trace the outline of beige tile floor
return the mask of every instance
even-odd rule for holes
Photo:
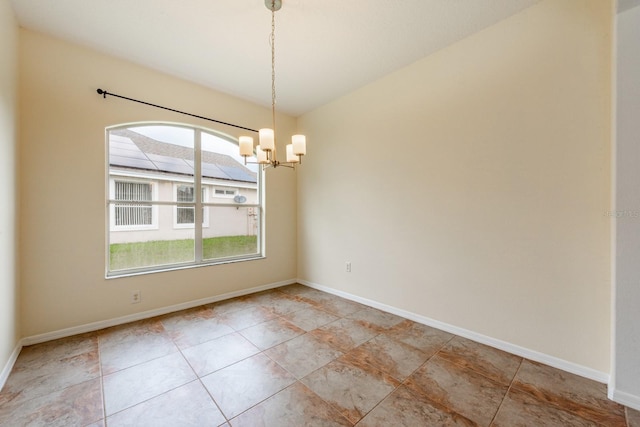
[[[292,285],[168,315],[24,348],[5,386],[0,393],[0,425],[7,426],[321,426],[640,426],[640,413],[607,400],[604,385],[301,285]]]

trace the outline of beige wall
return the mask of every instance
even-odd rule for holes
[[[382,303],[600,372],[609,373],[610,313],[610,228],[606,213],[610,208],[611,2],[602,0],[546,0],[519,14],[300,118],[298,128],[309,137],[309,151],[298,180],[298,278]],[[352,261],[352,273],[345,272],[345,261]]]
[[[105,127],[130,122],[163,120],[212,127],[211,123],[110,97],[105,100],[96,94],[97,88],[256,129],[270,124],[270,110],[110,57],[33,32],[20,30],[20,93],[21,195],[21,238],[22,333],[26,337],[177,304],[296,278],[296,177],[287,170],[269,171],[266,178],[267,230],[267,259],[124,278],[105,280]],[[295,119],[282,116],[277,124],[283,140],[294,131]],[[142,290],[142,304],[129,305],[130,290]],[[238,132],[231,128],[218,128],[226,133],[237,136]]]
[[[20,338],[18,273],[17,269],[18,263],[16,255],[17,245],[17,164],[16,160],[17,134],[17,126],[18,28],[9,0],[0,0],[0,193],[3,199],[0,206],[0,376]]]

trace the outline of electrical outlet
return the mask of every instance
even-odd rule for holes
[[[346,272],[351,272],[351,262],[349,261],[347,262],[346,263]]]
[[[133,290],[135,291],[131,291],[130,298],[130,300],[131,304],[141,303],[141,292],[138,290]]]

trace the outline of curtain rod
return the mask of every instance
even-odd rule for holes
[[[240,129],[249,131],[258,133],[258,131],[253,129],[217,120],[202,116],[193,114],[186,112],[162,106],[131,98],[112,93],[110,93],[105,90],[99,88],[97,91],[98,94],[103,96],[105,100],[107,95],[108,95],[139,103],[150,106],[174,112],[205,120],[210,121]]]

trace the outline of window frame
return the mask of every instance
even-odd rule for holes
[[[216,201],[213,194],[216,187],[222,188],[226,185],[218,186],[209,182],[203,184],[202,167],[202,134],[206,133],[236,145],[240,145],[237,138],[213,129],[184,123],[155,122],[139,122],[114,125],[105,128],[106,200],[106,222],[105,278],[109,279],[161,272],[255,260],[266,258],[265,249],[266,222],[265,207],[265,176],[263,168],[257,168],[255,185],[256,203],[234,203],[233,198],[244,185],[230,187],[235,189],[235,195],[224,195],[225,201]],[[123,228],[112,228],[112,224],[115,220],[114,192],[112,186],[113,176],[122,176],[125,181],[138,181],[152,184],[153,192],[153,199],[151,203],[153,210],[153,226],[146,226],[138,231],[160,229],[158,208],[164,206],[173,206],[173,229],[194,229],[194,261],[170,263],[160,265],[114,270],[110,270],[110,232],[115,231],[127,231]],[[172,182],[173,201],[160,201],[158,194],[158,182],[154,182],[149,173],[139,173],[140,177],[135,177],[136,173],[126,174],[117,170],[111,171],[109,154],[110,142],[110,132],[114,130],[141,127],[147,126],[165,126],[190,129],[194,131],[194,170],[193,181],[179,179]],[[205,207],[221,207],[252,208],[257,212],[256,253],[208,259],[204,259],[202,254],[203,230],[211,226],[208,211],[203,219],[203,212]],[[183,204],[195,206],[195,222],[202,225],[197,227],[193,224],[177,224],[176,209],[182,203],[177,201],[176,185],[188,185],[205,190],[206,195],[203,200],[202,191],[195,192],[196,202]],[[252,184],[245,188],[253,189]],[[208,220],[203,224],[204,219]]]

